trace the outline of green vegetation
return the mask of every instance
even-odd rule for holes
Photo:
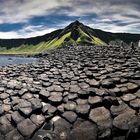
[[[129,44],[131,41],[136,42],[138,42],[140,37],[140,35],[136,34],[116,34],[110,33],[95,29],[85,26],[81,23],[77,21],[70,24],[70,25],[63,29],[57,30],[51,33],[47,34],[43,36],[26,39],[10,39],[4,40],[0,39],[0,54],[35,54],[49,50],[54,49],[66,44],[69,45],[98,45],[96,46],[111,44],[119,44],[121,40],[122,41],[125,43]]]

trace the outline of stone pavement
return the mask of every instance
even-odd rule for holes
[[[95,46],[85,47],[80,46],[78,47],[65,47],[51,51],[45,54],[36,62],[30,64],[16,65],[12,65],[0,67],[0,140],[59,140],[135,140],[140,139],[140,62],[140,51],[138,50],[132,54],[130,48],[122,48],[119,46],[107,46],[93,47]]]

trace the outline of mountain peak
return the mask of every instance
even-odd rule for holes
[[[76,26],[83,24],[81,23],[77,20],[75,21],[71,24],[76,25],[78,25]]]
[[[83,27],[83,24],[77,20],[73,22],[67,27],[69,28],[78,27],[82,25]]]

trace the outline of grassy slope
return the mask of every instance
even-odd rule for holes
[[[7,50],[5,49],[7,48],[1,48],[0,46],[0,54],[36,54],[47,50],[56,48],[60,46],[65,43],[66,38],[67,38],[71,39],[66,43],[71,44],[84,44],[85,42],[87,43],[98,45],[105,45],[107,44],[98,38],[94,36],[90,35],[86,33],[80,28],[78,28],[79,34],[79,36],[77,40],[75,41],[69,36],[71,36],[71,32],[69,32],[65,34],[61,37],[59,38],[57,37],[52,40],[45,42],[40,42],[40,43],[36,45],[32,45],[24,44],[18,47]]]
[[[80,42],[85,41],[85,42],[88,42],[94,45],[95,44],[95,45],[106,45],[106,43],[98,38],[94,36],[91,35],[90,36],[80,29],[79,29],[79,32],[80,32],[80,37],[77,39],[77,41],[75,42],[80,43]],[[90,39],[88,40],[88,39]],[[89,41],[90,40],[90,41]]]
[[[13,49],[6,50],[6,48],[0,48],[0,54],[36,54],[44,51],[49,49],[53,49],[62,45],[63,44],[65,39],[70,36],[71,33],[70,32],[64,35],[60,38],[58,38],[60,39],[56,38],[50,41],[46,42],[40,42],[39,44],[35,45],[26,45],[24,44],[16,48],[11,48]]]

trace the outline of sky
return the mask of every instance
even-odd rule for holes
[[[105,31],[114,32],[119,32],[140,33],[140,0],[0,0],[0,38],[25,38],[43,35],[47,33],[51,32],[57,29],[63,28],[72,22],[78,20],[83,23],[95,29],[101,29]]]

